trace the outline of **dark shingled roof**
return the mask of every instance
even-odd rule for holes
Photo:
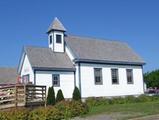
[[[75,55],[77,60],[85,60],[89,61],[90,60],[107,62],[114,63],[122,63],[144,64],[144,62],[141,57],[138,56],[126,43],[117,41],[105,40],[98,39],[94,38],[87,37],[71,36],[69,35],[65,37],[66,44],[69,46]]]
[[[50,25],[48,29],[48,32],[52,31],[50,30],[55,30],[66,31],[65,27],[63,25],[58,19],[56,16],[55,18],[51,24]]]
[[[42,69],[46,68],[46,70],[54,68],[55,69],[74,69],[73,63],[72,63],[70,59],[66,53],[57,53],[53,52],[50,48],[38,47],[28,46],[24,48],[24,50],[26,53],[31,64],[33,68],[44,68]]]
[[[17,73],[17,68],[4,67],[0,67],[0,84],[12,84],[16,83]]]

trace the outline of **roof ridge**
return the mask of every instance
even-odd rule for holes
[[[0,66],[0,69],[17,69],[17,67],[15,66]]]
[[[92,40],[99,40],[97,41],[101,40],[99,41],[105,41],[114,42],[123,43],[127,44],[127,42],[119,40],[116,40],[104,38],[99,38],[92,36],[85,36],[79,35],[67,34],[66,37],[68,36],[69,38],[69,36],[72,37],[77,37],[89,40],[91,39]]]
[[[50,49],[48,47],[42,46],[29,45],[25,45],[27,46],[24,46],[24,48],[30,47],[35,48],[45,48]]]

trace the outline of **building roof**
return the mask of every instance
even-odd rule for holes
[[[17,73],[17,68],[5,67],[0,67],[0,84],[12,84],[16,83]]]
[[[69,35],[65,37],[66,44],[69,46],[76,58],[76,61],[88,61],[112,63],[133,64],[144,64],[144,62],[141,57],[136,54],[127,44],[123,42],[107,40],[92,38],[88,37],[84,37],[74,36]]]
[[[52,30],[66,31],[65,27],[63,25],[56,16],[53,21],[50,25],[48,29],[48,33],[49,32]]]
[[[32,67],[35,69],[44,69],[48,70],[57,69],[70,70],[74,70],[74,68],[73,64],[70,59],[66,53],[57,53],[53,52],[50,48],[40,47],[30,46],[28,46],[24,48],[24,50],[27,55]]]

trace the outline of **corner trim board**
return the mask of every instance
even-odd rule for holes
[[[80,63],[79,61],[78,66],[79,78],[79,88],[81,95],[82,98],[82,94],[81,83],[81,72]]]
[[[74,87],[76,87],[76,72],[74,70]]]
[[[142,72],[143,85],[143,93],[145,93],[145,86],[144,83],[145,85],[144,79],[143,66],[141,66]]]
[[[36,85],[36,70],[34,70],[34,85]]]

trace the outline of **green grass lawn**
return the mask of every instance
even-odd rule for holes
[[[92,107],[89,112],[86,116],[88,116],[100,114],[111,114],[120,113],[120,116],[118,116],[118,119],[125,119],[139,117],[143,116],[152,115],[159,114],[159,101],[157,102],[152,102],[140,103],[124,104],[107,105]]]

